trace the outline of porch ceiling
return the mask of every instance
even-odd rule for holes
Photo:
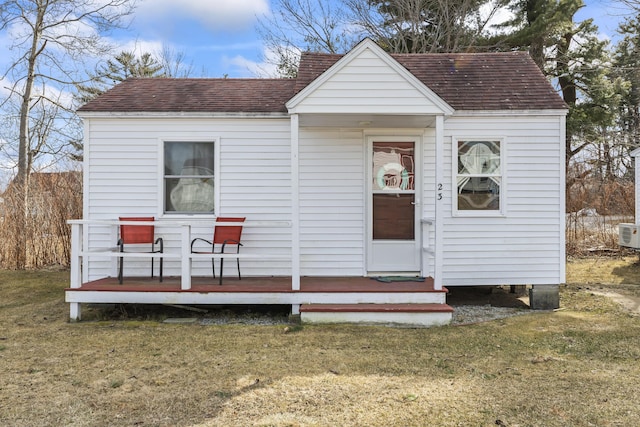
[[[380,128],[427,128],[435,126],[435,115],[395,115],[391,114],[387,115],[365,114],[300,114],[299,123],[301,127],[318,127],[379,129]]]

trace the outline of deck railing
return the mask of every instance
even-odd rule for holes
[[[246,221],[241,223],[231,222],[217,222],[210,220],[191,220],[187,221],[171,220],[145,221],[93,220],[70,220],[72,234],[71,239],[70,288],[81,288],[84,279],[83,272],[87,272],[89,259],[93,257],[124,258],[147,258],[180,260],[181,290],[191,290],[192,264],[193,260],[204,259],[251,259],[265,261],[273,261],[278,260],[291,261],[292,290],[299,290],[300,282],[299,263],[294,262],[299,253],[298,246],[292,243],[291,254],[259,253],[254,253],[247,251],[240,253],[211,254],[191,253],[192,227],[201,227],[242,226],[248,228],[292,228],[291,221]],[[117,246],[99,247],[89,247],[89,230],[91,226],[113,227],[113,236],[117,235],[117,228],[121,225],[152,225],[157,227],[179,229],[180,239],[179,252],[150,253],[120,252]]]
[[[428,276],[433,277],[433,273],[431,269],[430,259],[435,257],[435,251],[431,244],[431,231],[435,220],[430,218],[422,218],[420,222],[421,222],[422,233],[421,233],[422,267],[422,276]]]

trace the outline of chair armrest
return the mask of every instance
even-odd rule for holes
[[[239,251],[239,247],[242,246],[243,246],[238,240],[232,239],[227,239],[222,243],[221,252],[222,253],[224,253],[226,244],[228,243],[239,246],[238,247],[237,250],[238,253]]]
[[[227,239],[222,243],[226,245],[227,243],[236,244],[242,246],[243,246],[240,242],[240,241],[233,239]]]
[[[212,252],[213,250],[213,244],[212,242],[202,238],[196,238],[192,240],[191,245],[191,253],[193,253],[194,244],[198,241],[202,241],[212,246]]]
[[[124,252],[124,243],[122,238],[119,238],[117,242],[117,245],[119,249],[119,252]]]
[[[153,250],[152,248],[153,252],[156,252],[163,253],[163,239],[162,237],[158,237],[155,242],[154,245],[160,244],[158,245],[160,246],[159,251],[156,251],[154,246]]]

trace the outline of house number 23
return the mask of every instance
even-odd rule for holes
[[[442,200],[443,196],[442,192],[443,188],[443,184],[439,183],[437,186],[437,192],[438,190],[437,196],[437,200]]]

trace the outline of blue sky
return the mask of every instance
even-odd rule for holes
[[[114,34],[114,41],[124,50],[157,52],[164,46],[185,54],[187,63],[193,66],[192,77],[255,77],[261,65],[264,53],[260,39],[256,31],[257,17],[270,13],[270,0],[141,0],[128,30]]]
[[[141,0],[128,30],[114,34],[114,41],[121,49],[151,52],[157,52],[164,46],[185,54],[187,63],[192,65],[191,77],[255,77],[269,72],[269,67],[263,63],[265,52],[255,28],[258,16],[270,13],[273,1],[266,0]],[[618,3],[607,0],[586,0],[586,7],[579,12],[578,19],[594,18],[600,29],[602,37],[615,38],[615,30],[624,13]]]
[[[257,17],[270,14],[274,0],[138,0],[138,6],[126,31],[117,31],[109,36],[117,50],[157,53],[164,47],[185,55],[185,62],[192,66],[191,77],[255,77],[273,74],[272,68],[263,62],[266,53],[256,29]],[[579,12],[577,20],[594,17],[604,39],[615,37],[615,30],[624,13],[619,3],[611,0],[586,0],[586,7]],[[1,32],[0,37],[0,66],[3,70],[13,54],[7,51],[11,41],[7,32]]]

